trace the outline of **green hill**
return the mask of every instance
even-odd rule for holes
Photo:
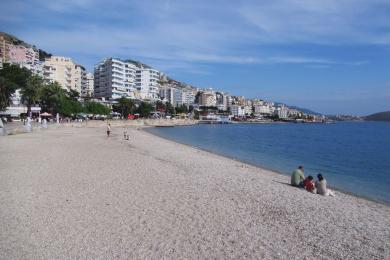
[[[390,121],[390,111],[384,111],[386,112],[381,112],[370,115],[365,117],[364,119],[368,121]]]

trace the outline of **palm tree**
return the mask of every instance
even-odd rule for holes
[[[27,115],[30,116],[31,114],[31,106],[36,103],[39,99],[39,93],[44,84],[44,82],[43,78],[37,75],[31,75],[27,80],[26,85],[22,87],[21,91],[22,99],[26,104],[27,106]]]
[[[42,87],[39,92],[41,106],[52,114],[54,115],[55,113],[59,112],[59,107],[61,102],[67,94],[65,90],[60,86],[58,82],[53,82],[55,83],[49,83],[49,84]]]
[[[31,72],[25,68],[21,68],[17,65],[12,65],[4,62],[2,70],[0,68],[0,110],[8,106],[10,102],[11,96],[15,91],[17,89],[21,88],[26,85],[26,81],[31,76]]]

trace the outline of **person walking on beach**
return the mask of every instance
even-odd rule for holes
[[[107,136],[108,138],[110,136],[111,128],[110,122],[107,126]]]
[[[300,187],[302,188],[304,187],[303,182],[305,179],[304,172],[304,168],[303,166],[299,166],[292,174],[291,179],[291,185],[296,187]]]
[[[317,193],[324,196],[335,196],[334,192],[327,188],[327,184],[326,179],[323,178],[322,174],[318,174],[317,177],[318,180],[315,182],[315,186],[317,190]]]

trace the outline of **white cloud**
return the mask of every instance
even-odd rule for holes
[[[239,13],[248,21],[259,29],[260,41],[285,43],[288,42],[297,42],[327,44],[344,44],[348,43],[379,44],[390,44],[389,32],[390,28],[390,17],[383,7],[389,8],[389,1],[381,0],[363,1],[365,0],[318,0],[314,1],[308,0],[287,0],[283,1],[253,1],[245,2],[243,6],[239,9]]]

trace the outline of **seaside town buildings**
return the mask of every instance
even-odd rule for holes
[[[43,69],[43,74],[44,78],[51,82],[58,82],[62,88],[69,91],[74,90],[81,93],[83,82],[85,79],[84,75],[86,72],[84,67],[80,65],[74,63],[71,58],[58,56],[52,56],[45,59]]]
[[[231,114],[236,117],[245,117],[245,106],[237,105],[232,105],[231,108]]]
[[[304,113],[296,109],[292,109],[282,104],[276,105],[272,102],[268,102],[260,99],[248,99],[243,96],[232,96],[227,93],[209,88],[205,89],[199,89],[167,77],[164,73],[138,61],[117,59],[112,57],[101,60],[94,68],[94,73],[89,73],[82,65],[76,64],[70,57],[53,56],[43,52],[44,61],[39,60],[41,51],[34,47],[21,41],[14,37],[6,34],[0,34],[0,70],[3,63],[15,64],[28,69],[33,73],[41,76],[49,82],[58,82],[64,90],[74,90],[80,93],[81,98],[93,99],[106,105],[112,105],[117,99],[122,97],[154,103],[157,101],[168,102],[174,107],[179,107],[184,105],[188,108],[192,107],[204,114],[227,116],[227,114],[241,119],[250,118],[275,118],[286,120],[305,117]],[[12,114],[22,113],[26,110],[21,101],[20,93],[18,89],[12,97],[13,106],[7,109],[12,110]],[[33,108],[33,112],[39,112],[39,107]]]
[[[24,44],[15,44],[9,41],[2,35],[0,35],[0,68],[2,68],[2,64],[5,63],[15,64],[28,69],[33,73],[38,75],[42,75],[42,64],[39,60],[39,51],[31,46]]]
[[[138,64],[132,61],[123,61],[119,59],[111,58],[106,58],[95,66],[94,73],[94,94],[96,98],[115,99],[122,97],[154,100],[158,99],[159,90],[158,87],[160,78],[162,73],[157,70],[141,64]]]

